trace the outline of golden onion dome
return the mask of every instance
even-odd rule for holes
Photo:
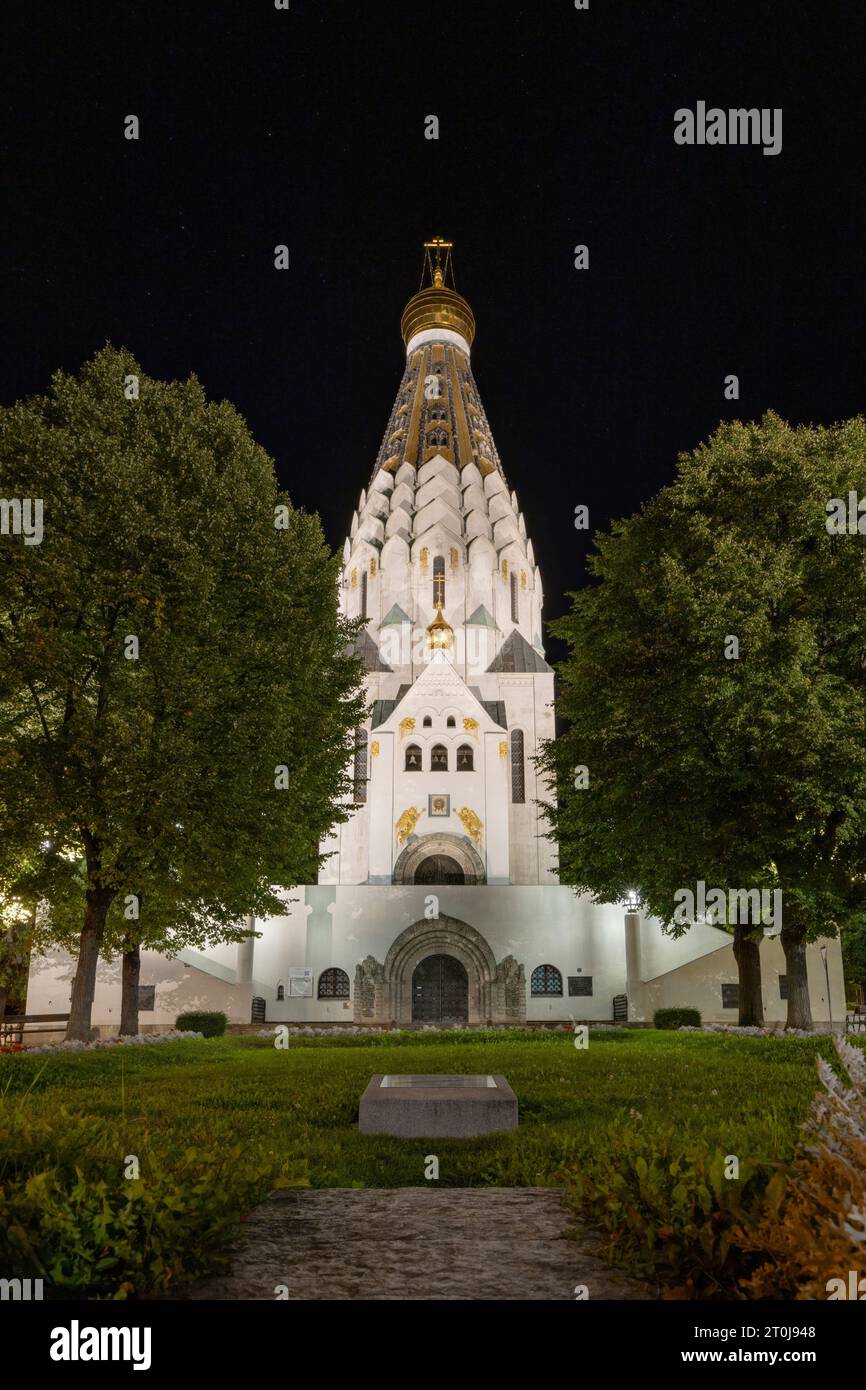
[[[445,283],[445,275],[450,264],[451,243],[444,242],[441,238],[435,238],[425,245],[426,266],[431,282],[410,299],[404,310],[401,321],[401,331],[406,346],[416,334],[428,329],[444,328],[459,334],[471,345],[475,334],[475,322],[473,312],[465,299]],[[441,262],[441,249],[446,249],[446,262],[444,271]],[[429,254],[431,248],[436,250],[435,264]]]
[[[437,606],[437,612],[436,616],[426,629],[426,645],[431,650],[446,650],[452,648],[454,644],[454,631],[443,615],[441,606]]]

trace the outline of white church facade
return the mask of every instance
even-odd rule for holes
[[[596,905],[557,880],[556,855],[538,805],[550,795],[533,763],[541,742],[554,736],[554,677],[542,644],[543,583],[516,492],[509,487],[478,392],[470,361],[475,325],[470,305],[447,284],[450,248],[438,240],[425,250],[429,283],[408,304],[401,320],[407,362],[371,479],[361,492],[343,553],[340,601],[346,616],[367,620],[356,647],[364,666],[370,714],[355,740],[353,812],[322,847],[326,856],[317,884],[294,888],[287,916],[261,922],[243,945],[182,952],[175,960],[142,951],[143,1027],[166,1027],[185,1009],[223,1009],[233,1023],[278,1022],[379,1025],[559,1023],[572,1021],[651,1020],[655,1007],[697,1006],[705,1020],[737,1022],[737,971],[729,934],[699,923],[677,941],[663,934],[659,923],[616,905]],[[67,1009],[74,961],[61,952],[33,961],[27,1012],[48,1013]],[[828,942],[830,992],[817,945],[807,949],[815,1021],[842,1016],[844,990],[838,942]],[[778,940],[767,938],[761,945],[765,1014],[768,1023],[785,1021],[784,956]],[[108,1034],[116,1029],[120,1013],[119,967],[100,965],[92,1021]]]

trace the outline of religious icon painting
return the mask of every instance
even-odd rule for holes
[[[430,794],[428,797],[428,816],[432,818],[437,817],[448,817],[450,814],[450,795],[442,794]]]

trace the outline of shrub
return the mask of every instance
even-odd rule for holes
[[[656,1010],[653,1017],[653,1024],[656,1029],[676,1029],[683,1026],[696,1027],[701,1027],[701,1015],[697,1009],[686,1007],[680,1008],[664,1008]]]
[[[847,1290],[849,1270],[866,1276],[866,1057],[847,1041],[837,1039],[834,1046],[852,1081],[848,1088],[822,1056],[817,1059],[817,1070],[824,1089],[815,1096],[806,1125],[804,1141],[789,1174],[779,1173],[769,1186],[762,1218],[754,1227],[738,1230],[734,1236],[743,1252],[759,1258],[757,1270],[741,1284],[746,1297],[807,1300],[828,1298],[829,1280],[841,1278]]]
[[[107,1128],[102,1117],[80,1117],[63,1110],[49,1116],[32,1116],[20,1104],[0,1109],[0,1207],[0,1268],[16,1277],[43,1277],[55,1292],[92,1297],[166,1296],[177,1286],[223,1264],[233,1244],[241,1217],[277,1183],[273,1161],[262,1155],[252,1162],[242,1145],[222,1145],[217,1151],[175,1147],[157,1158],[143,1134],[136,1135],[142,1174],[137,1180],[125,1177],[123,1155],[129,1147],[120,1128]]]
[[[178,1016],[175,1027],[180,1031],[200,1032],[204,1037],[218,1037],[224,1035],[228,1019],[223,1012],[187,1012]]]
[[[709,1150],[703,1138],[684,1142],[682,1134],[671,1127],[609,1127],[604,1143],[583,1154],[577,1162],[566,1164],[557,1176],[564,1183],[568,1200],[579,1216],[608,1234],[604,1254],[639,1277],[657,1280],[672,1298],[737,1298],[736,1287],[742,1271],[741,1256],[732,1238],[734,1230],[758,1208],[766,1183],[766,1174],[758,1164],[741,1163],[738,1182],[726,1178],[727,1157],[720,1149]]]

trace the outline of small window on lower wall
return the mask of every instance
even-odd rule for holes
[[[350,993],[349,978],[346,972],[338,968],[329,968],[320,974],[318,988],[318,999],[339,998],[348,998]]]
[[[722,1007],[728,1009],[734,1009],[739,1008],[739,986],[736,982],[729,984],[722,984],[721,988],[722,994]]]
[[[140,985],[138,988],[138,1008],[140,1012],[153,1011],[155,1007],[155,985]]]
[[[563,992],[561,974],[557,968],[549,964],[537,966],[531,973],[531,996],[562,996]]]
[[[587,976],[570,976],[568,979],[568,995],[573,997],[576,996],[591,996],[593,993],[593,977]]]
[[[784,1001],[788,999],[788,991],[787,978],[786,974],[780,974],[778,978],[779,980],[779,993],[780,999]]]

